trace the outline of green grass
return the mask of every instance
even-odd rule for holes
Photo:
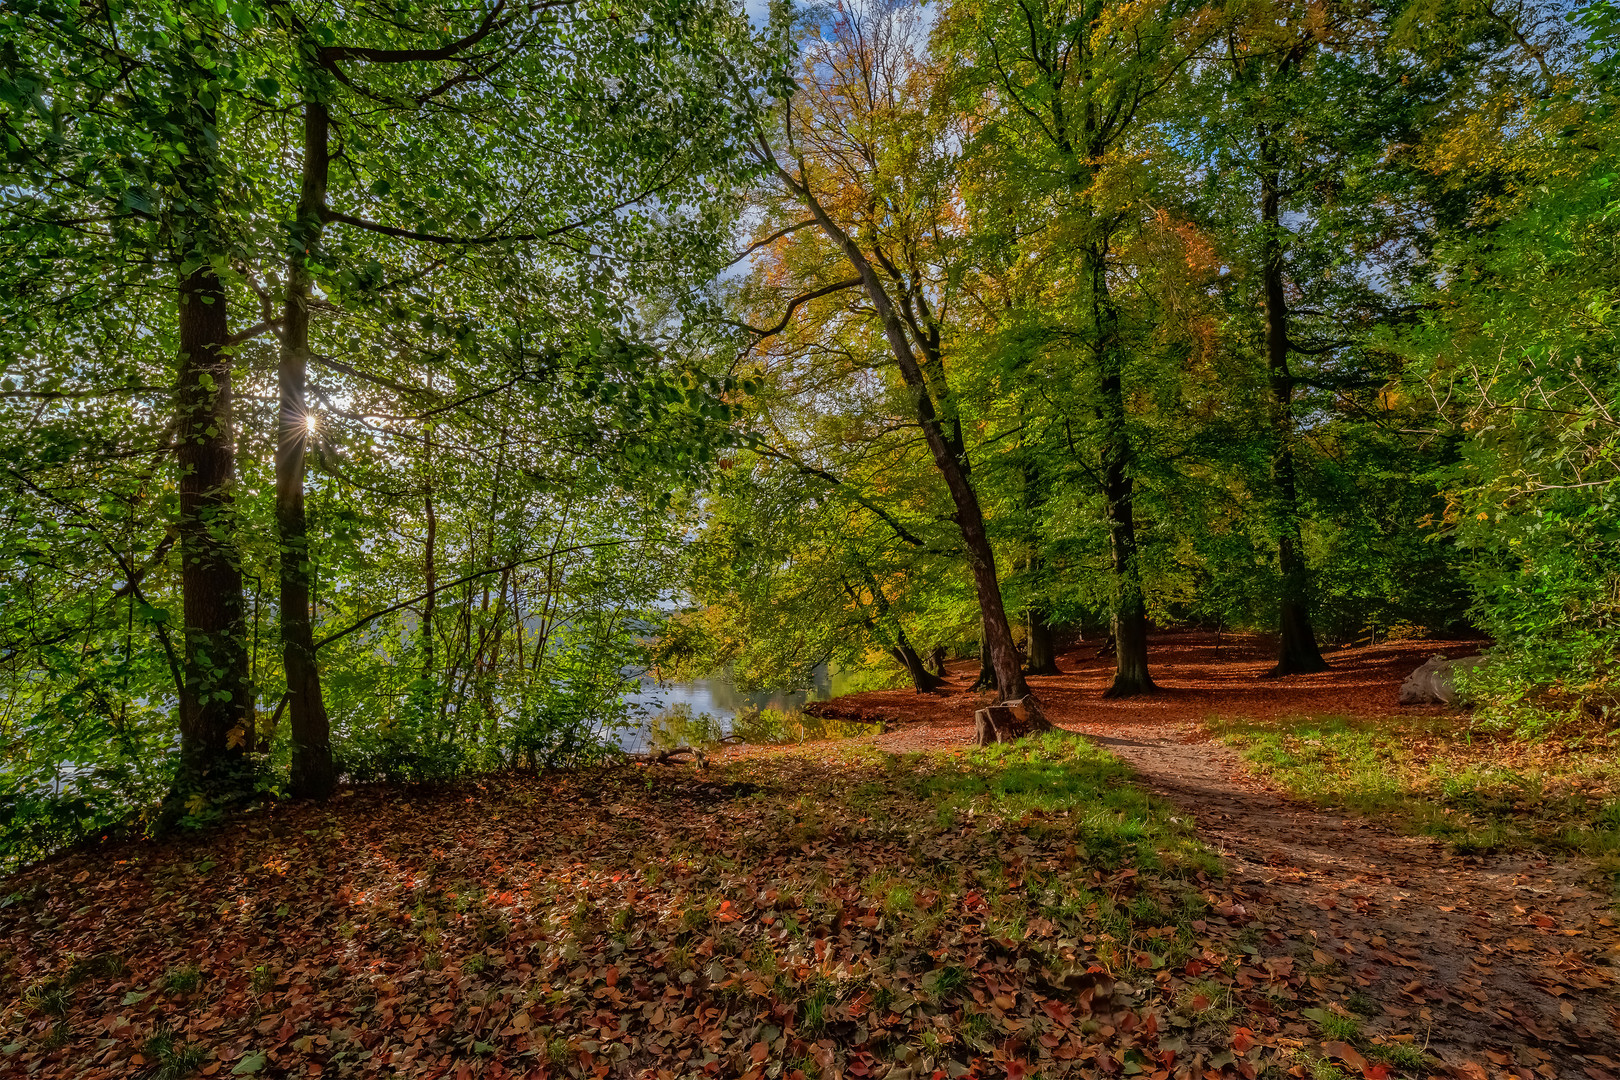
[[[58,1017],[66,1015],[71,1004],[71,995],[69,990],[54,980],[49,980],[31,988],[24,996],[24,1003],[35,1010],[48,1015]]]
[[[181,1080],[194,1074],[208,1056],[207,1049],[199,1044],[179,1042],[173,1032],[167,1028],[161,1028],[145,1041],[143,1052],[152,1069],[151,1076],[156,1080]]]
[[[1421,1075],[1433,1070],[1438,1063],[1417,1046],[1400,1043],[1383,1043],[1370,1045],[1364,1048],[1366,1056],[1375,1061],[1381,1061],[1406,1072]]]
[[[199,967],[195,964],[186,964],[171,969],[164,975],[164,986],[166,990],[175,993],[190,993],[197,990],[201,981]]]
[[[1609,859],[1620,857],[1620,798],[1614,797],[1618,774],[1613,753],[1603,744],[1568,744],[1497,737],[1484,742],[1465,730],[1437,727],[1430,720],[1355,721],[1331,716],[1262,723],[1212,719],[1207,728],[1240,751],[1251,768],[1296,795],[1325,806],[1391,818],[1409,831],[1444,839],[1458,854],[1479,854],[1499,850],[1532,850]]]
[[[1189,824],[1173,820],[1169,808],[1138,787],[1128,766],[1088,741],[1060,733],[1051,733],[1038,738],[976,749],[958,771],[938,771],[923,782],[923,790],[935,803],[936,811],[956,816],[995,814],[1007,819],[1044,818],[1072,828],[1085,845],[1079,853],[1113,869],[1129,863],[1145,870],[1160,868],[1165,859],[1213,875],[1220,873],[1219,861],[1198,843]]]

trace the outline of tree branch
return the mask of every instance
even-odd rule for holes
[[[728,267],[734,265],[747,257],[757,250],[797,230],[817,224],[814,218],[796,223],[781,229],[749,245],[745,250],[725,264]]]
[[[803,304],[831,293],[860,286],[863,282],[860,277],[843,281],[797,296],[790,301],[782,318],[775,326],[767,329],[758,328],[748,324],[731,320],[723,320],[729,324],[747,329],[761,339],[773,336],[786,328],[795,310]]]
[[[325,636],[314,643],[314,649],[319,649],[352,634],[384,616],[410,607],[434,596],[480,578],[506,572],[518,567],[546,561],[562,554],[640,543],[667,543],[671,538],[659,537],[655,538],[637,538],[592,542],[571,547],[553,549],[543,554],[520,559],[465,575],[450,582],[438,585],[432,590],[371,613],[340,631]]]

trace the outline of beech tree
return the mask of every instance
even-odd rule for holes
[[[788,307],[841,289],[859,289],[870,306],[870,322],[884,342],[934,466],[951,499],[953,516],[975,585],[983,631],[983,648],[1003,699],[1021,698],[1028,693],[1005,605],[948,360],[953,285],[950,275],[954,187],[951,115],[939,73],[921,61],[922,26],[915,12],[893,2],[835,9],[825,29],[811,31],[798,93],[783,100],[773,115],[776,126],[758,131],[761,160],[783,194],[781,215],[791,207],[824,237],[833,266]],[[770,229],[795,228],[772,217]],[[792,243],[785,232],[772,243]]]
[[[1165,2],[1127,10],[1099,0],[1057,4],[1015,0],[1010,3],[960,3],[948,11],[943,29],[977,91],[973,107],[984,112],[979,145],[1000,155],[999,169],[1026,192],[1029,201],[1070,223],[1069,241],[1081,256],[1078,281],[1097,419],[1100,466],[1097,482],[1104,500],[1113,574],[1112,627],[1117,660],[1110,696],[1127,696],[1153,689],[1147,654],[1147,607],[1135,513],[1136,459],[1128,416],[1126,368],[1132,344],[1124,335],[1113,275],[1123,236],[1141,207],[1114,187],[1121,176],[1110,168],[1149,116],[1149,107],[1177,75],[1206,31],[1198,7]]]

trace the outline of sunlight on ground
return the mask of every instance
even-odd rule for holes
[[[1300,717],[1264,722],[1219,718],[1208,721],[1207,729],[1240,750],[1249,767],[1296,795],[1323,805],[1389,816],[1410,830],[1443,839],[1462,855],[1508,849],[1578,854],[1614,861],[1611,869],[1620,870],[1620,776],[1611,738],[1589,732],[1566,732],[1531,741],[1468,732],[1455,717],[1371,720],[1336,717]]]

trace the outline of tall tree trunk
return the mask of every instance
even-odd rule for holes
[[[437,519],[431,480],[427,484],[424,500],[426,527],[424,565],[426,596],[423,603],[420,632],[423,656],[423,678],[433,679],[435,660],[434,617],[437,604],[437,580],[436,547]]]
[[[944,664],[946,652],[943,646],[936,646],[931,652],[929,657],[930,669],[933,675],[942,682],[947,679],[947,673]]]
[[[1025,675],[1058,675],[1052,630],[1045,617],[1046,611],[1040,583],[1042,564],[1040,531],[1036,522],[1048,496],[1042,471],[1021,439],[1020,446],[1023,455],[1019,470],[1022,477],[1023,505],[1025,516],[1025,540],[1031,551],[1026,564],[1031,596],[1025,607],[1026,634]]]
[[[1277,510],[1279,572],[1280,576],[1278,661],[1269,674],[1275,676],[1322,671],[1328,667],[1320,652],[1310,620],[1310,573],[1303,556],[1295,459],[1293,451],[1293,380],[1289,366],[1289,314],[1284,287],[1284,270],[1280,215],[1281,190],[1275,136],[1267,132],[1261,139],[1261,217],[1266,329],[1266,351],[1271,394],[1272,446],[1272,477]]]
[[[232,381],[227,292],[216,271],[226,250],[216,213],[222,199],[214,109],[201,103],[212,73],[190,49],[174,54],[171,124],[185,133],[189,152],[172,174],[178,194],[171,204],[178,305],[175,395],[179,509],[177,525],[184,627],[179,702],[180,754],[174,782],[161,813],[160,827],[174,823],[197,797],[207,802],[230,802],[249,789],[246,775],[255,733],[244,599],[234,511],[235,456]],[[207,39],[199,42],[198,54],[217,43]]]
[[[1061,674],[1056,663],[1053,633],[1039,604],[1031,604],[1026,612],[1026,675],[1050,675]]]
[[[329,171],[327,107],[319,102],[304,103],[303,177],[290,244],[282,345],[279,360],[279,417],[276,456],[276,517],[279,535],[281,636],[287,684],[289,721],[292,749],[289,790],[294,797],[326,798],[335,790],[336,778],[330,743],[330,723],[324,706],[313,639],[310,588],[313,569],[309,548],[305,504],[305,459],[309,433],[306,386],[309,345],[310,259],[320,242]]]
[[[835,223],[810,190],[777,165],[778,177],[801,199],[828,238],[838,246],[861,279],[863,289],[875,309],[899,371],[912,396],[916,415],[937,470],[946,484],[956,510],[954,517],[969,559],[985,633],[985,647],[995,671],[998,689],[1007,699],[1022,698],[1028,694],[1000,588],[993,551],[986,530],[981,506],[969,475],[969,467],[960,438],[948,434],[936,408],[933,389],[914,348],[907,327],[871,261],[846,231]]]
[[[1087,256],[1091,278],[1093,317],[1096,329],[1096,362],[1100,377],[1101,408],[1105,425],[1102,459],[1105,515],[1109,530],[1113,577],[1112,631],[1116,646],[1116,674],[1104,696],[1112,698],[1131,696],[1156,689],[1148,669],[1146,607],[1134,517],[1134,480],[1130,473],[1131,451],[1126,424],[1126,405],[1123,389],[1122,359],[1116,338],[1117,318],[1106,280],[1106,247],[1100,244],[1088,249]]]
[[[180,269],[178,322],[179,342],[176,386],[179,483],[179,538],[184,625],[184,681],[180,701],[180,762],[171,805],[195,794],[229,796],[241,778],[253,734],[242,576],[237,555],[233,500],[235,472],[232,379],[226,293],[211,263]]]
[[[937,687],[941,680],[928,670],[922,658],[907,641],[903,640],[890,650],[890,655],[906,669],[914,689],[918,693],[929,693]]]

